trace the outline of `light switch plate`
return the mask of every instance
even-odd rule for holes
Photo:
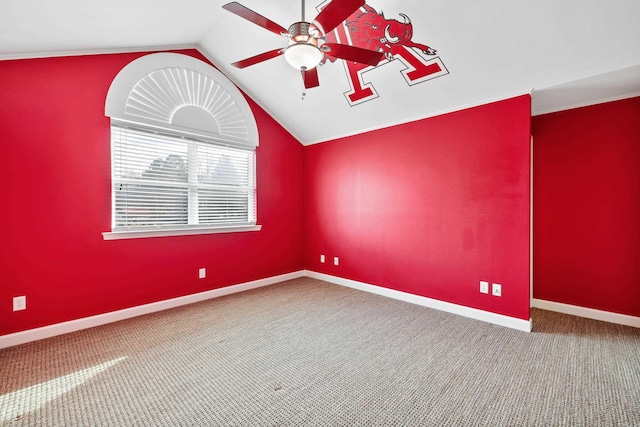
[[[495,296],[501,297],[502,295],[501,288],[501,284],[493,283],[492,286],[492,295]]]

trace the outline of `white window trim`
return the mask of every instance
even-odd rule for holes
[[[103,240],[115,240],[141,238],[168,237],[173,236],[196,235],[241,232],[261,231],[262,225],[242,225],[240,226],[218,227],[179,228],[173,229],[122,231],[102,232]]]

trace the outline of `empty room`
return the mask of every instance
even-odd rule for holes
[[[640,24],[640,3],[634,0],[594,1],[462,2],[402,0],[245,0],[12,2],[0,0],[0,222],[0,426],[640,426]]]

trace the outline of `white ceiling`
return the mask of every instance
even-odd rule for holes
[[[559,85],[534,91],[532,98],[532,114],[537,115],[586,106],[593,104],[618,100],[640,95],[640,65],[614,71]]]
[[[301,76],[280,57],[243,69],[233,68],[230,63],[285,45],[287,40],[221,9],[228,0],[115,0],[107,2],[83,0],[0,0],[0,59],[6,59],[186,47],[196,47],[224,73],[305,145],[460,109],[533,91],[533,110],[535,114],[631,96],[640,95],[640,0],[616,0],[615,4],[605,0],[496,0],[452,2],[448,0],[368,0],[368,5],[384,13],[387,19],[401,19],[401,12],[413,21],[413,41],[434,47],[449,74],[409,86],[401,73],[405,67],[400,60],[382,63],[364,74],[363,79],[374,86],[379,97],[351,107],[343,94],[351,88],[344,61],[327,64],[319,68],[320,87],[307,90],[303,101]],[[239,2],[285,27],[300,19],[300,2],[296,0],[240,0]],[[306,0],[306,19],[314,17],[322,0]]]

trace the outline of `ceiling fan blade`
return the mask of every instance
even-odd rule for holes
[[[279,48],[274,50],[262,53],[257,55],[231,64],[236,67],[241,69],[279,56],[283,53],[283,48]]]
[[[236,2],[231,2],[221,7],[253,23],[262,27],[279,35],[283,33],[287,34],[288,32],[285,28],[248,8]]]
[[[364,49],[348,45],[333,43],[325,43],[322,47],[322,51],[328,55],[340,59],[376,66],[383,58],[383,52]]]
[[[313,23],[325,35],[332,30],[349,17],[352,13],[365,4],[365,0],[332,0],[317,16],[313,22]]]
[[[320,86],[319,85],[319,81],[318,76],[317,67],[315,67],[309,70],[302,71],[302,75],[304,83],[305,88],[308,89],[316,87]]]

